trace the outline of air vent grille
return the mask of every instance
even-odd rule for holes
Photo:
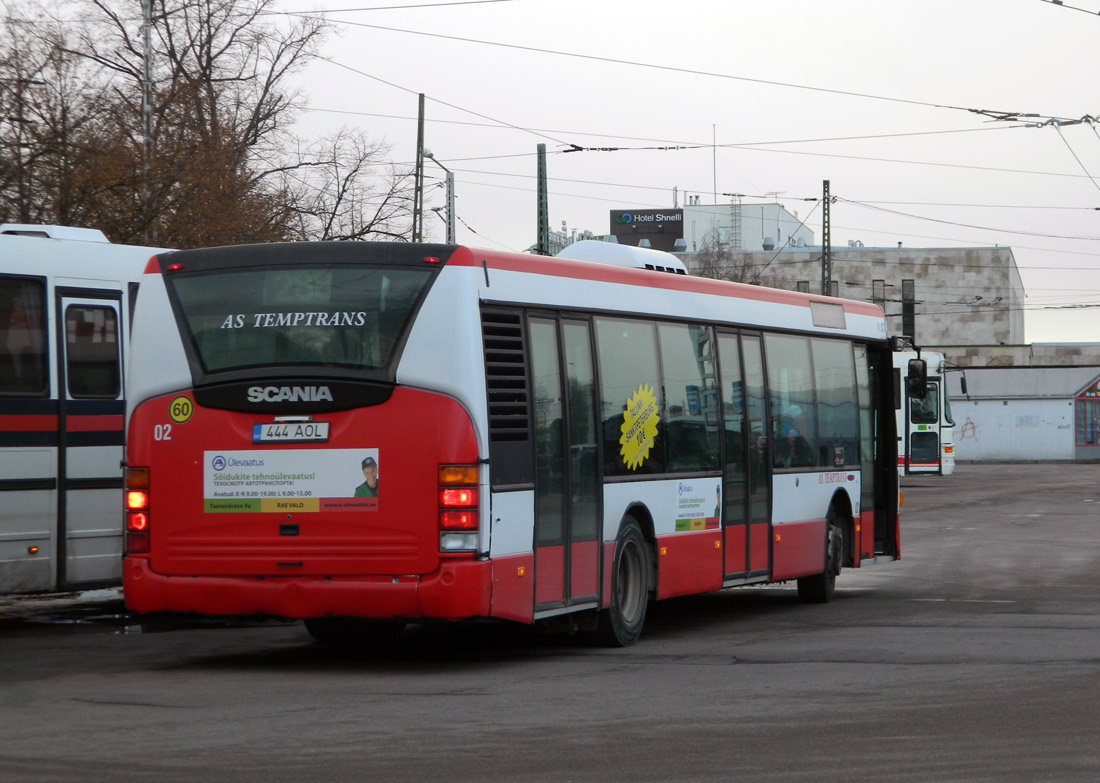
[[[518,312],[483,310],[482,321],[487,383],[490,438],[492,442],[527,441],[529,437],[529,391],[527,383],[525,344],[522,315]]]

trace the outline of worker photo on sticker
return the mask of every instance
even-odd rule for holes
[[[378,497],[378,464],[376,459],[372,456],[368,456],[361,461],[361,467],[364,481],[355,488],[354,497],[358,497],[371,498]]]

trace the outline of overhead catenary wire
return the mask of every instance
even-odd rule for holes
[[[1100,190],[1100,183],[1097,183],[1096,178],[1090,173],[1085,165],[1062,132],[1061,128],[1058,124],[1054,124],[1053,126],[1077,163],[1088,177],[1093,186]]]
[[[664,139],[588,131],[536,128],[528,129],[550,134],[622,139],[632,141],[657,143],[663,145],[685,145],[700,148],[734,149],[747,146],[816,143],[888,139],[993,132],[1028,127],[1024,125],[1001,125],[975,128],[962,128],[859,135],[853,136],[767,140],[751,142],[730,142],[719,144],[684,140]],[[329,113],[402,120],[413,122],[418,121],[416,116],[378,113],[320,107],[310,107],[303,110],[307,112]],[[428,122],[435,124],[510,130],[514,126],[435,118],[429,118]]]
[[[438,33],[345,20],[331,20],[337,23],[411,35],[415,35],[529,52],[665,71],[675,73],[737,81],[865,99],[972,113],[985,113],[985,110],[948,104],[830,88],[763,79],[675,66],[572,52],[497,41],[490,41],[442,33]],[[283,12],[292,16],[317,16],[314,12]],[[1038,117],[1046,115],[1021,115]]]
[[[1007,228],[983,226],[912,214],[838,197],[843,203],[914,219],[942,224],[1006,234],[1016,234],[1016,235],[1088,241],[1100,241],[1100,236],[1069,236]]]
[[[781,141],[729,144],[722,144],[721,148],[773,152],[787,152],[794,154],[845,159],[867,160],[914,165],[921,165],[974,170],[989,170],[1030,175],[1042,175],[1080,178],[1082,174],[1057,172],[1051,172],[1023,169],[1011,169],[963,164],[956,164],[937,161],[909,161],[900,159],[865,156],[839,155],[825,152],[814,152],[803,150],[780,150],[768,149],[763,146],[794,145],[826,140],[804,139],[779,140]],[[631,150],[640,151],[678,151],[688,148],[698,149],[718,146],[711,144],[685,144],[681,142],[667,142],[661,140],[640,139],[636,138],[630,140],[655,142],[655,145],[628,147],[606,145],[598,147],[587,147],[574,141],[566,141],[560,136],[570,136],[575,139],[582,135],[575,131],[566,132],[552,131],[553,136],[531,128],[524,128],[517,125],[490,120],[498,127],[505,127],[529,133],[541,133],[545,137],[550,136],[551,140],[563,146],[562,154],[581,152],[618,152]],[[1024,236],[1034,236],[1047,238],[1095,240],[1096,237],[1079,237],[1062,235],[1049,232],[1034,232],[1002,229],[959,221],[951,221],[904,213],[893,210],[883,210],[888,213],[892,212],[906,217],[925,220],[977,230],[982,230],[1000,233],[1009,233]],[[967,109],[968,112],[983,114],[999,119],[1005,119],[1009,117],[1025,117],[1021,114],[1004,113],[1000,115],[984,110]],[[1095,180],[1078,158],[1078,164],[1092,185],[1097,186]],[[914,132],[903,134],[882,134],[878,137],[918,135]],[[469,111],[461,107],[440,101],[441,105],[446,105],[461,111]],[[873,210],[879,206],[865,202],[859,205]],[[651,68],[652,64],[625,62],[623,63]],[[1032,125],[1018,124],[1007,128],[1012,129],[1032,127]],[[474,39],[463,39],[456,36],[443,36],[441,37],[478,42]],[[837,141],[853,140],[859,137],[839,137]],[[482,156],[480,160],[498,159],[498,156]],[[372,25],[364,26],[391,30],[395,29]],[[487,176],[500,176],[492,172],[483,172]],[[885,97],[866,94],[859,94],[863,97]],[[419,34],[415,31],[397,30],[401,32]],[[1027,117],[1038,117],[1037,113],[1029,113]],[[600,134],[604,138],[622,138]],[[470,112],[474,115],[484,117],[476,112]],[[959,131],[943,131],[944,134]],[[1020,209],[1025,207],[1021,205],[1014,208]],[[928,104],[941,107],[941,104]],[[662,189],[648,186],[655,190]],[[704,75],[721,75],[704,73]],[[672,69],[682,71],[688,69]],[[782,85],[786,86],[801,86],[799,85]],[[562,53],[568,56],[572,53]]]

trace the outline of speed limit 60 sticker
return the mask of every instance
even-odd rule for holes
[[[172,421],[176,423],[183,423],[189,420],[192,415],[194,407],[194,403],[188,396],[176,396],[170,403],[169,408],[169,415]]]

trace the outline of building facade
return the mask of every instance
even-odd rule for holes
[[[831,248],[831,295],[878,303],[886,313],[891,334],[911,336],[917,345],[930,348],[951,345],[1017,345],[1024,342],[1024,290],[1011,248],[872,248],[858,246]],[[728,253],[728,268],[741,270],[742,279],[781,288],[818,292],[822,290],[822,247],[784,247],[769,251]],[[698,253],[686,253],[682,255],[690,271],[705,273],[700,261],[709,257]],[[752,279],[752,270],[766,270],[758,279]]]

